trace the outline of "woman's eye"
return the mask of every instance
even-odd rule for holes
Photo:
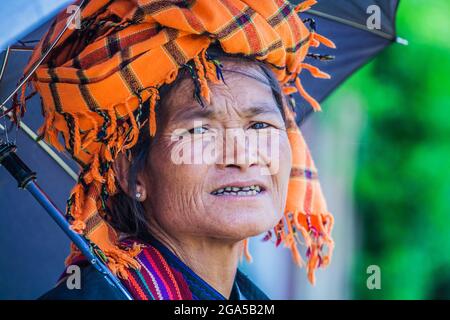
[[[253,124],[252,124],[250,128],[253,129],[257,130],[264,129],[268,128],[270,125],[266,123],[262,122],[257,122]]]
[[[207,129],[208,130],[207,128],[203,126],[204,127],[196,127],[189,130],[189,133],[192,134],[202,134],[206,133]]]

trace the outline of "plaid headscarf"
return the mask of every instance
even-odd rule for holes
[[[67,203],[66,214],[74,230],[83,235],[115,274],[126,278],[126,267],[140,268],[134,257],[141,251],[138,245],[130,249],[118,247],[118,234],[108,222],[107,199],[118,191],[112,165],[118,154],[134,147],[140,134],[154,135],[157,129],[155,110],[160,87],[175,80],[179,70],[189,62],[195,66],[197,88],[202,98],[208,102],[210,95],[207,81],[219,83],[220,64],[208,56],[207,50],[210,45],[217,44],[228,54],[238,54],[265,62],[272,70],[286,94],[300,93],[316,110],[320,110],[319,104],[303,90],[299,75],[306,68],[314,77],[329,78],[327,74],[304,62],[310,47],[325,46],[334,47],[333,43],[306,26],[298,15],[314,4],[314,0],[305,1],[294,8],[287,0],[90,0],[81,9],[81,28],[67,30],[32,78],[31,83],[42,98],[42,106],[45,122],[40,131],[41,136],[60,151],[66,149],[81,166],[81,173]],[[304,263],[297,246],[303,243],[306,247],[307,268],[310,281],[314,283],[314,269],[328,264],[333,246],[331,236],[332,216],[328,211],[317,177],[317,172],[309,150],[294,120],[295,115],[287,108],[287,131],[292,150],[293,160],[284,217],[275,228],[267,233],[265,240],[274,234],[277,247],[281,242],[291,249],[296,263],[300,265]],[[25,73],[36,63],[67,23],[68,13],[61,12],[34,51]],[[143,121],[140,117],[145,101],[149,101],[148,132],[140,129]],[[69,263],[81,253],[72,244],[72,253],[65,262]],[[245,255],[249,258],[248,241],[245,241]],[[60,134],[65,142],[63,146],[59,141]]]

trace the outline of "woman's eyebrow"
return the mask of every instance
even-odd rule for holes
[[[184,120],[207,119],[213,119],[217,118],[217,111],[212,107],[208,106],[202,109],[198,106],[192,106],[192,107],[179,112],[175,116],[176,119]],[[266,114],[270,114],[280,116],[281,114],[279,110],[274,103],[262,102],[258,103],[255,103],[254,106],[248,107],[238,111],[245,117],[250,118],[257,115]]]
[[[174,118],[180,120],[194,120],[200,118],[205,118],[210,119],[215,117],[215,113],[217,113],[210,107],[206,107],[202,109],[200,106],[192,106],[182,110],[181,110],[175,114]]]
[[[276,104],[264,102],[260,103],[259,103],[254,106],[244,109],[243,112],[247,117],[250,117],[262,114],[266,114],[281,115],[278,108],[277,109]]]

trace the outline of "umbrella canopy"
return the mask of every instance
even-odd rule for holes
[[[395,0],[331,0],[327,1],[321,0],[304,14],[305,19],[309,18],[314,20],[318,32],[332,39],[336,45],[336,49],[320,48],[316,50],[318,54],[335,56],[333,60],[320,62],[310,57],[308,62],[318,67],[323,71],[331,75],[331,79],[325,80],[314,78],[309,73],[302,74],[302,81],[307,92],[320,102],[322,101],[351,75],[368,62],[385,48],[395,42],[404,43],[404,40],[396,36],[395,20],[399,2]],[[297,111],[297,122],[302,124],[313,111],[309,104],[305,103],[298,96]],[[377,14],[378,8],[380,14],[374,18],[379,18],[379,29],[369,29],[367,24],[372,16]],[[295,4],[302,2],[301,0],[291,0]]]
[[[63,269],[63,260],[67,254],[69,241],[42,209],[26,192],[18,191],[14,181],[5,170],[0,170],[0,241],[2,245],[4,258],[0,259],[0,298],[35,298],[53,285],[59,272]],[[319,101],[323,100],[350,75],[370,60],[386,47],[396,41],[395,20],[398,5],[398,1],[390,0],[322,0],[303,16],[311,27],[335,42],[337,49],[318,49],[308,62],[333,76],[331,80],[324,80],[313,78],[306,73],[302,75],[302,81],[307,91]],[[16,4],[21,1],[4,1],[0,6],[5,7],[0,12],[8,12],[8,17],[14,17],[13,21],[20,21],[20,27],[9,28],[2,24],[2,30],[11,30],[11,32],[3,32],[0,41],[0,47],[3,51],[0,56],[0,101],[6,99],[14,89],[22,75],[22,71],[29,57],[29,52],[36,40],[40,38],[49,26],[48,17],[58,8],[71,1],[53,1],[40,1],[43,12],[40,22],[36,21],[35,12],[24,11]],[[28,110],[23,119],[25,134],[18,135],[18,153],[32,169],[38,173],[38,181],[60,209],[64,209],[66,199],[73,184],[77,168],[73,161],[63,155],[58,155],[43,143],[39,145],[34,141],[35,133],[42,122],[39,97],[35,96],[28,101],[27,106]],[[366,26],[371,14],[367,9],[374,4],[380,11],[380,28],[372,30]],[[312,111],[308,104],[297,97],[296,109],[299,123],[303,122]],[[10,127],[9,120],[4,116],[0,121],[0,137],[15,136],[15,129],[7,133]],[[14,43],[10,40],[37,26],[41,26]],[[292,0],[293,5],[302,1]],[[336,58],[328,61],[330,55]],[[9,51],[5,46],[10,44]]]
[[[32,1],[22,0],[4,0],[0,2],[0,11],[2,14],[2,18],[0,21],[0,30],[2,30],[2,36],[0,39],[0,48],[4,48],[20,39],[21,40],[28,35],[30,31],[39,27],[46,21],[50,19],[63,8],[70,4],[73,0],[36,0]]]

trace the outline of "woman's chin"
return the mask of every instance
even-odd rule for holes
[[[256,210],[253,208],[246,210],[237,210],[233,212],[215,211],[219,214],[216,225],[221,227],[219,232],[227,234],[233,238],[238,239],[243,239],[259,235],[273,228],[280,220],[281,216],[275,214],[276,210],[269,210],[267,207],[260,210]]]

